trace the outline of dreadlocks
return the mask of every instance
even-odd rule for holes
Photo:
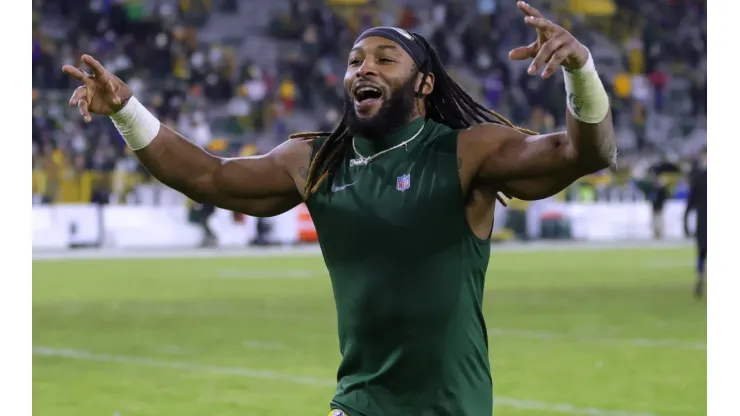
[[[427,41],[421,36],[414,37],[423,44],[428,57],[422,68],[417,69],[424,73],[417,95],[419,95],[429,73],[433,74],[435,78],[435,85],[432,92],[425,98],[426,112],[426,117],[454,129],[466,129],[475,124],[486,123],[495,123],[504,125],[515,129],[526,134],[538,134],[530,130],[514,126],[509,120],[495,112],[484,107],[467,94],[447,73],[437,55]],[[328,137],[316,152],[310,164],[306,180],[305,193],[306,197],[316,192],[327,178],[338,168],[348,149],[352,138],[348,131],[345,113],[338,126],[331,132],[307,132],[291,134],[290,139],[305,139],[321,137]]]

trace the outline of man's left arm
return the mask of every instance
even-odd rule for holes
[[[518,199],[531,200],[546,198],[559,192],[581,177],[598,171],[616,164],[616,141],[608,96],[596,70],[590,52],[566,30],[543,18],[538,11],[520,2],[519,6],[526,15],[526,23],[537,28],[538,40],[531,45],[513,50],[510,54],[512,59],[519,60],[534,58],[528,70],[530,76],[541,72],[543,78],[548,78],[561,66],[565,77],[567,108],[566,113],[567,131],[542,135],[529,135],[512,128],[495,124],[481,124],[461,132],[459,138],[458,151],[462,159],[472,160],[475,170],[471,177],[475,186],[482,186]]]

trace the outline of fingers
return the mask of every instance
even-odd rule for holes
[[[106,71],[102,65],[96,60],[91,56],[86,54],[81,57],[83,63],[84,63],[90,67],[97,78],[104,78],[106,74]]]
[[[543,44],[539,51],[528,68],[527,72],[531,75],[535,74],[539,70],[545,68],[553,55],[564,49],[563,46],[567,44],[570,38],[566,36],[560,36],[549,40]],[[543,77],[545,77],[545,73],[543,71]]]
[[[90,77],[81,70],[77,68],[70,65],[64,65],[61,70],[67,75],[81,82],[86,83],[90,81]]]
[[[519,1],[518,4],[519,9],[526,15],[525,20],[533,18],[540,18],[544,19],[544,15],[538,10],[531,6],[527,3],[523,1]],[[544,43],[547,39],[546,32],[543,30],[538,28],[537,33],[538,31],[538,39],[540,43]]]
[[[113,79],[108,79],[106,83],[106,88],[109,92],[113,102],[116,106],[121,104],[121,99],[117,93],[117,89],[114,83]]]
[[[83,101],[86,97],[86,95],[87,89],[83,86],[76,88],[72,96],[69,101],[69,105],[74,106],[72,105],[77,105],[79,100],[83,99]]]
[[[122,99],[118,96],[114,80],[100,63],[90,55],[86,54],[82,56],[82,62],[89,66],[93,71],[95,78],[100,80],[104,84],[104,88],[108,91],[114,104],[120,105]]]
[[[534,42],[527,46],[516,48],[510,51],[509,54],[510,59],[515,60],[525,60],[531,58],[535,56],[537,52],[537,48],[538,42]]]
[[[561,28],[547,19],[541,17],[537,17],[527,16],[525,19],[525,23],[536,28],[541,31],[547,33],[554,33],[560,30]]]
[[[543,71],[542,76],[544,79],[549,78],[562,63],[569,57],[570,51],[568,47],[563,47],[555,52],[552,56],[550,60]]]
[[[531,6],[527,3],[523,1],[519,1],[517,4],[518,7],[525,15],[535,17],[543,17],[543,14],[538,10]]]
[[[80,99],[77,103],[78,108],[81,115],[86,123],[89,123],[91,120],[91,116],[88,110],[88,104],[86,99]]]
[[[78,87],[74,92],[69,102],[70,106],[77,106],[79,110],[80,114],[88,124],[91,120],[91,116],[88,109],[87,94],[87,87]]]

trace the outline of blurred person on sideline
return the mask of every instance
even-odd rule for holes
[[[703,150],[698,166],[692,171],[690,179],[690,188],[684,215],[684,229],[687,236],[691,236],[689,224],[689,217],[692,210],[696,215],[696,219],[693,236],[696,246],[696,280],[694,288],[694,293],[697,298],[704,296],[706,273],[707,246],[707,150],[705,146]]]
[[[659,174],[654,175],[652,189],[650,195],[650,201],[652,210],[651,223],[653,235],[654,239],[659,240],[663,238],[664,228],[664,207],[669,195],[668,185],[665,177]]]

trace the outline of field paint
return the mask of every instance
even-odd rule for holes
[[[189,362],[163,360],[150,357],[135,357],[95,353],[73,349],[63,349],[40,346],[33,346],[33,355],[110,363],[125,364],[146,367],[153,367],[182,370],[190,372],[237,376],[265,380],[280,381],[319,387],[331,387],[337,385],[333,380],[308,377],[302,377],[285,374],[269,370],[255,370],[246,368],[206,365]],[[613,410],[575,406],[571,404],[542,402],[503,397],[494,397],[495,405],[531,410],[557,412],[574,415],[599,416],[659,416],[653,413],[622,410]]]
[[[32,256],[33,261],[86,260],[145,259],[218,258],[259,257],[309,257],[321,255],[321,251],[319,245],[309,245],[305,246],[287,246],[258,248],[254,247],[234,248],[211,248],[194,249],[188,248],[175,250],[169,249],[118,249],[114,248],[94,249],[82,249],[58,251],[33,251]],[[589,251],[651,249],[670,249],[691,247],[691,242],[687,240],[653,242],[649,241],[631,242],[551,242],[511,243],[492,245],[492,252],[520,252],[565,251]]]
[[[595,408],[584,408],[576,407],[570,404],[562,403],[552,403],[496,397],[494,397],[494,404],[496,405],[512,407],[520,409],[556,412],[574,415],[597,416],[656,416],[655,414],[646,412],[636,412],[620,410],[610,410]]]
[[[72,349],[61,349],[34,345],[33,350],[34,355],[111,363],[115,363],[151,367],[167,368],[193,372],[240,376],[245,377],[266,380],[270,380],[317,386],[331,386],[335,384],[324,379],[286,375],[277,372],[266,370],[256,370],[244,368],[204,365],[190,362],[163,360],[150,357],[135,357],[93,353],[85,351]]]

